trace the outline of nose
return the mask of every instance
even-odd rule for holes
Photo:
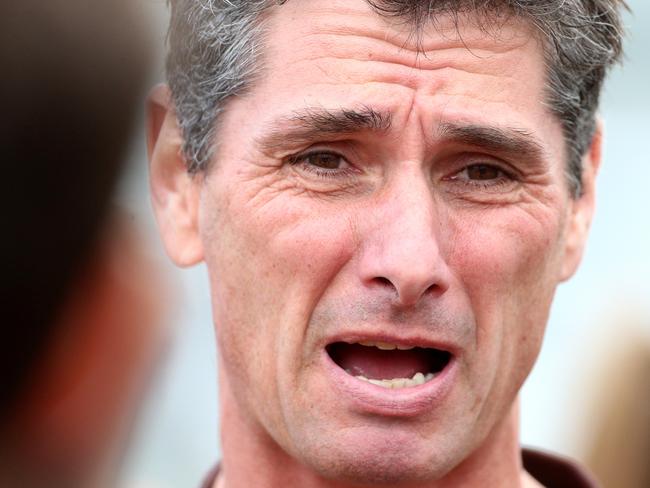
[[[397,305],[404,307],[416,305],[426,295],[440,296],[449,288],[451,273],[441,251],[441,244],[445,231],[440,224],[440,218],[442,211],[434,202],[432,191],[424,175],[414,172],[409,175],[402,175],[381,193],[378,204],[374,205],[371,211],[372,217],[368,219],[359,262],[361,279],[366,286],[381,289],[390,290],[394,295]]]

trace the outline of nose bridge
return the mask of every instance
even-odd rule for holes
[[[385,226],[386,250],[395,253],[403,252],[408,255],[414,252],[419,253],[432,244],[435,239],[437,222],[436,213],[433,203],[433,196],[429,187],[421,176],[414,171],[407,175],[402,175],[396,178],[387,189],[384,202],[385,218],[381,226]]]
[[[384,189],[377,207],[377,217],[372,231],[368,233],[362,264],[363,279],[368,284],[388,286],[393,288],[401,305],[414,305],[426,292],[443,293],[448,287],[448,274],[443,257],[440,252],[440,240],[441,236],[440,217],[441,210],[435,203],[431,188],[426,177],[419,167],[413,167],[394,176]]]

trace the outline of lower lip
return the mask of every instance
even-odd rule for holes
[[[416,417],[429,412],[441,405],[452,388],[456,374],[456,360],[453,356],[444,369],[428,382],[418,386],[392,389],[381,387],[356,378],[348,374],[333,361],[327,352],[323,349],[323,360],[325,364],[325,368],[335,389],[340,393],[342,399],[349,399],[354,409],[365,413],[393,417]]]

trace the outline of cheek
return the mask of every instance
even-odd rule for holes
[[[348,218],[343,213],[326,211],[329,207],[299,196],[279,194],[260,205],[245,201],[232,193],[222,193],[230,198],[205,200],[203,214],[211,219],[202,223],[202,237],[211,284],[214,320],[221,352],[232,376],[237,378],[237,385],[264,398],[278,397],[273,391],[287,387],[295,376],[292,371],[301,367],[301,355],[306,331],[313,309],[330,282],[354,252],[355,240]]]
[[[521,297],[554,289],[560,261],[560,252],[563,240],[562,221],[558,216],[540,212],[534,217],[516,208],[511,211],[501,211],[487,212],[479,217],[473,216],[459,215],[453,218],[449,225],[455,230],[453,242],[447,251],[449,257],[448,262],[472,297],[486,299],[492,304],[498,296],[502,304],[516,305]]]
[[[549,210],[532,215],[519,209],[507,210],[503,209],[487,213],[477,220],[471,216],[459,216],[450,224],[455,230],[455,239],[449,251],[449,263],[467,294],[477,322],[477,334],[476,341],[480,356],[490,355],[491,363],[521,371],[521,380],[530,368],[539,351],[552,298],[555,290],[563,240],[562,219]]]

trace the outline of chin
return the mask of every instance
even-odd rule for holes
[[[324,478],[341,481],[362,486],[377,486],[418,484],[425,481],[434,481],[444,477],[455,465],[453,457],[448,450],[433,449],[434,442],[426,442],[420,437],[409,435],[410,436],[393,434],[385,436],[361,435],[337,435],[335,439],[312,450],[302,449],[303,461]]]

